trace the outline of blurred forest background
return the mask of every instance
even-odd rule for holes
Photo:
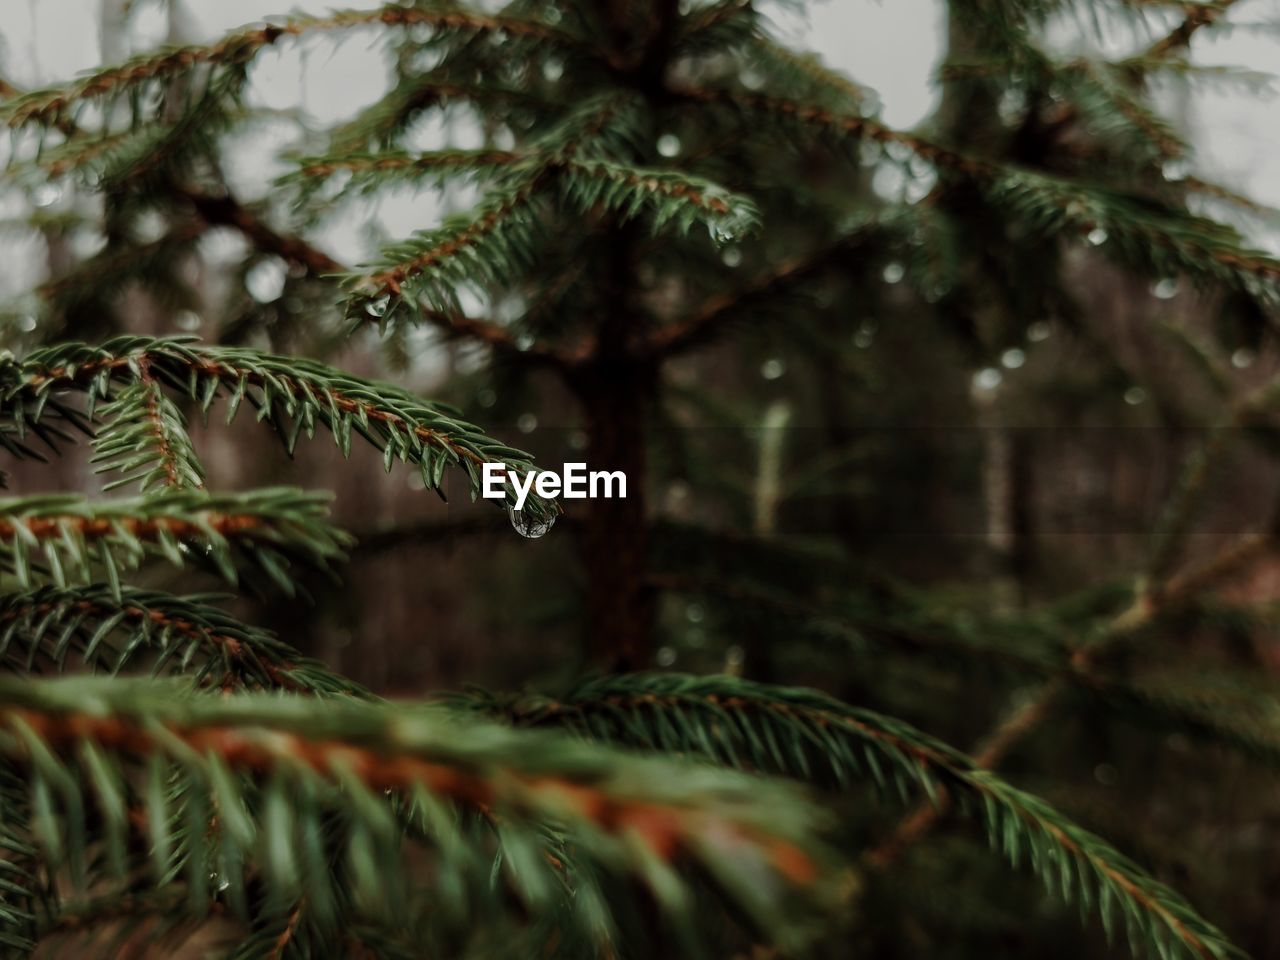
[[[339,588],[317,579],[314,604],[274,599],[245,615],[381,694],[415,694],[472,683],[507,689],[554,687],[590,666],[652,666],[809,685],[898,716],[966,748],[1038,686],[998,662],[1008,647],[1040,653],[1090,619],[1122,612],[1197,451],[1208,451],[1201,507],[1176,559],[1189,565],[1280,521],[1280,475],[1272,449],[1250,441],[1230,406],[1280,373],[1274,318],[1248,297],[1115,267],[1097,250],[1112,240],[1101,227],[1060,259],[993,246],[981,251],[995,274],[1054,274],[1033,296],[955,304],[907,254],[875,251],[752,318],[665,358],[640,407],[620,411],[567,384],[518,341],[489,348],[433,327],[413,327],[388,348],[374,329],[350,338],[321,275],[370,260],[380,245],[474,205],[475,187],[400,184],[302,215],[295,206],[297,157],[321,152],[320,133],[352,119],[395,87],[398,53],[369,29],[266,49],[250,66],[246,120],[218,146],[224,193],[191,199],[196,225],[179,235],[173,210],[141,212],[125,245],[136,255],[112,260],[118,238],[101,232],[101,195],[46,181],[3,189],[4,339],[11,348],[122,332],[176,333],[312,356],[446,400],[544,465],[602,458],[632,471],[627,507],[573,504],[546,537],[528,541],[488,505],[428,497],[411,471],[383,472],[377,454],[357,448],[350,465],[327,443],[300,447],[294,462],[249,424],[195,430],[213,490],[291,483],[335,490],[335,518],[360,539]],[[1112,839],[1172,884],[1259,958],[1280,956],[1280,804],[1273,775],[1228,752],[1201,750],[1178,725],[1152,727],[1139,711],[1063,709],[1010,752],[1009,775]],[[974,832],[954,827],[902,852],[898,870],[866,877],[849,937],[872,956],[1079,956],[1103,951],[1102,936],[1008,877]],[[1011,93],[974,101],[957,79],[974,53],[941,2],[761,4],[780,32],[875,90],[882,119],[981,148],[1024,121],[1027,103]],[[1145,167],[1171,184],[1214,184],[1280,206],[1280,109],[1265,71],[1280,62],[1280,12],[1273,0],[1243,0],[1174,58],[1191,66],[1151,81],[1158,105],[1193,149]],[[204,43],[274,10],[259,0],[7,0],[0,12],[0,75],[17,89],[35,89],[165,43]],[[1280,558],[1264,558],[1163,634],[1158,653],[1117,666],[1176,691],[1195,678],[1197,696],[1232,698],[1280,680]],[[817,207],[923,199],[934,184],[905,160],[844,175],[818,150],[789,157],[776,171]],[[1042,42],[1059,55],[1130,56],[1178,28],[1185,12],[1156,4],[1144,18],[1055,20]],[[409,149],[510,147],[502,127],[461,103],[426,115],[401,141]],[[748,282],[807,228],[797,216],[772,235],[765,175],[764,243],[726,238],[699,267],[720,280]],[[1263,250],[1280,251],[1280,227],[1270,212],[1205,188],[1196,199]],[[12,491],[96,489],[88,460],[68,455],[53,466],[13,464]],[[716,154],[701,129],[672,127],[654,143],[661,158]],[[894,812],[849,804],[849,824],[869,843],[893,829]],[[649,302],[693,306],[690,289],[641,274]],[[935,654],[953,639],[988,651],[990,663]],[[1278,711],[1266,696],[1251,700],[1250,721],[1270,725]],[[608,449],[612,433],[646,437],[643,451]],[[503,311],[462,293],[468,312]],[[1082,139],[1107,130],[1105,104]],[[624,433],[626,417],[643,417],[643,433]],[[1080,143],[1066,136],[1052,147],[1067,156]],[[549,62],[540,81],[552,87],[560,76]],[[280,244],[296,234],[304,252]]]

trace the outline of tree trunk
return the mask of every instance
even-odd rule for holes
[[[650,371],[637,365],[601,357],[580,378],[576,387],[586,413],[587,459],[589,470],[621,470],[626,476],[626,497],[613,499],[598,497],[585,500],[583,555],[587,577],[587,652],[595,666],[612,671],[643,669],[652,663],[654,601],[646,581],[649,543],[647,508],[645,420],[653,383]]]

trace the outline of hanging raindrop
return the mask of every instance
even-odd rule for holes
[[[750,232],[755,225],[754,215],[749,211],[736,207],[732,207],[722,214],[716,216],[708,222],[707,229],[713,241],[719,248],[723,248]],[[721,197],[727,204],[728,198]]]
[[[379,318],[385,317],[388,311],[390,303],[390,295],[385,295],[378,298],[367,301],[364,308],[366,313],[372,317]]]
[[[1001,365],[1008,369],[1016,369],[1022,367],[1025,362],[1026,358],[1025,352],[1021,349],[1016,347],[1005,350],[1001,356]]]
[[[973,385],[976,389],[984,391],[994,390],[1001,384],[1003,377],[998,369],[991,367],[980,369],[973,377]]]
[[[668,158],[672,158],[678,155],[681,148],[681,142],[678,137],[673,134],[667,133],[659,137],[656,143],[657,152],[663,157]]]
[[[284,290],[287,279],[287,265],[282,259],[273,256],[261,260],[248,270],[244,278],[245,289],[253,299],[259,303],[270,303],[280,298]]]
[[[1241,347],[1234,351],[1231,356],[1231,364],[1238,369],[1243,369],[1251,366],[1256,358],[1256,354],[1253,350],[1246,347]]]
[[[31,198],[34,205],[38,207],[48,207],[56,203],[62,196],[62,188],[56,184],[50,183],[44,183],[37,187],[33,193]]]
[[[1090,244],[1094,246],[1099,246],[1106,242],[1109,236],[1108,231],[1101,227],[1096,227],[1087,233],[1087,239]]]
[[[527,510],[518,511],[508,505],[508,512],[513,529],[522,536],[529,539],[538,539],[545,535],[552,527],[555,521],[555,514],[540,515]]]

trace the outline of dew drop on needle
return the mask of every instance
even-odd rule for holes
[[[509,506],[508,511],[513,529],[522,536],[529,539],[538,539],[545,535],[552,527],[555,521],[555,514],[541,515],[528,510],[522,510],[518,511]]]

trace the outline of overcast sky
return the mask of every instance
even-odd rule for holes
[[[937,99],[930,80],[943,45],[942,5],[936,0],[815,0],[803,16],[770,6],[782,35],[818,52],[826,61],[882,94],[884,118],[892,125],[909,128],[927,116]],[[65,80],[108,59],[153,47],[165,38],[169,22],[159,0],[140,0],[131,33],[115,49],[103,51],[99,27],[102,0],[0,0],[3,73],[19,85],[38,86]],[[372,44],[375,30],[345,35],[344,41],[316,35],[301,43],[285,43],[260,55],[253,77],[255,102],[272,107],[302,107],[318,126],[347,117],[384,91],[388,72]],[[1188,110],[1197,145],[1196,172],[1280,207],[1280,98],[1255,99],[1228,88],[1195,93]],[[284,0],[278,7],[267,0],[176,0],[181,34],[199,42],[283,9],[325,14],[336,5],[322,0]],[[1195,38],[1194,59],[1203,64],[1230,64],[1263,71],[1280,64],[1280,30],[1262,31],[1203,31]],[[282,126],[276,137],[263,131],[238,150],[230,171],[234,184],[251,195],[261,192],[275,171],[269,167],[271,152],[288,143],[289,130]],[[401,235],[427,225],[422,219],[435,213],[434,200],[397,197],[380,202],[376,220],[389,235]],[[351,261],[367,254],[371,240],[350,224],[334,224],[323,238],[337,256]],[[1280,21],[1280,1],[1243,0],[1231,11],[1233,21]],[[1117,28],[1112,36],[1087,40],[1117,54],[1141,46],[1126,29]],[[344,7],[374,7],[379,0],[349,0]]]

